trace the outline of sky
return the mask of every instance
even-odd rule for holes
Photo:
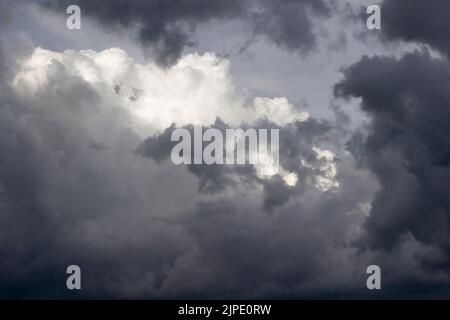
[[[123,298],[127,299],[178,298],[281,298],[301,299],[450,298],[450,126],[450,3],[445,0],[337,0],[249,0],[164,0],[140,1],[54,0],[20,1],[0,0],[0,298]],[[279,172],[265,176],[258,165],[173,164],[171,134],[177,127],[191,131],[199,124],[205,129],[279,129]],[[82,290],[66,289],[66,267],[78,264],[82,277]],[[381,30],[368,30],[366,8],[373,3],[381,7]],[[73,3],[81,8],[81,30],[68,30],[66,8]],[[368,290],[366,283],[369,265],[380,266],[382,290]]]

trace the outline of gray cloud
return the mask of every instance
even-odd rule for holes
[[[288,50],[306,53],[316,45],[316,36],[313,29],[313,18],[324,17],[330,14],[331,9],[326,1],[296,0],[285,0],[280,2],[276,2],[268,0],[264,0],[259,3],[260,7],[256,12],[251,12],[250,15],[253,21],[255,34],[259,34],[263,35],[280,47]]]
[[[150,187],[155,171],[133,154],[133,150],[139,143],[139,139],[123,125],[129,120],[122,108],[102,104],[91,86],[76,76],[70,76],[61,64],[53,62],[49,69],[48,84],[35,96],[22,95],[13,90],[7,81],[1,81],[0,117],[0,165],[0,258],[2,262],[0,268],[0,297],[65,297],[68,293],[65,289],[65,268],[70,264],[78,264],[84,269],[88,293],[74,296],[97,296],[138,295],[142,290],[134,286],[137,275],[149,278],[141,285],[153,289],[152,281],[158,282],[165,265],[173,260],[189,242],[188,236],[160,219],[156,211],[162,206],[168,211],[179,211],[182,205],[166,203],[161,194],[167,193],[167,189],[176,194],[175,188],[159,183],[158,189]],[[105,142],[110,148],[101,151],[91,148],[92,140]],[[148,200],[147,192],[160,195]],[[102,269],[110,270],[103,275]],[[11,51],[3,54],[11,56]],[[147,226],[139,229],[139,224]],[[178,175],[179,182],[184,179]],[[127,258],[122,257],[128,251]]]
[[[339,145],[347,133],[348,117],[336,105],[337,124],[313,119],[280,127],[281,165],[299,176],[297,186],[289,187],[278,177],[268,180],[258,179],[252,167],[176,166],[167,160],[172,146],[168,142],[170,129],[144,140],[134,131],[127,109],[115,104],[116,98],[104,102],[94,87],[56,61],[48,65],[46,84],[33,94],[16,90],[9,83],[16,71],[15,58],[23,55],[0,42],[0,297],[13,298],[164,298],[171,297],[194,298],[245,298],[448,297],[449,276],[438,271],[448,271],[448,128],[448,61],[434,58],[424,50],[401,57],[366,57],[344,71],[344,80],[336,86],[335,92],[338,97],[357,97],[362,99],[361,107],[371,119],[368,127],[352,137],[349,147],[358,162]],[[312,147],[323,146],[334,150],[340,188],[323,192],[318,190],[311,181],[321,163]],[[290,14],[267,3],[262,5],[257,22],[265,15],[276,22],[256,31],[265,38],[289,33],[290,26],[280,18]],[[381,293],[367,293],[365,267],[374,263],[383,266],[383,289]],[[65,268],[70,264],[80,264],[83,274],[83,291],[76,293],[65,290]],[[320,15],[326,12],[318,1],[300,1],[291,8],[294,16],[303,5]],[[302,43],[288,36],[279,46],[303,52]],[[267,128],[276,127],[273,123],[262,121],[256,126]],[[228,125],[219,119],[214,126],[223,129]],[[306,159],[312,168],[299,165],[300,158]],[[101,87],[115,97],[114,88]],[[179,18],[168,18],[168,27]],[[139,22],[145,18],[136,12]],[[119,22],[120,27],[131,25]]]
[[[270,210],[285,203],[294,195],[300,194],[305,187],[301,184],[294,188],[286,185],[280,177],[275,176],[268,180],[258,178],[256,171],[251,165],[205,165],[192,164],[187,166],[189,171],[199,178],[199,191],[209,193],[221,192],[227,188],[232,188],[239,184],[248,182],[260,184],[264,189],[264,209]],[[261,121],[250,128],[280,129],[280,165],[290,172],[296,173],[302,181],[311,179],[316,174],[315,170],[302,166],[299,159],[303,158],[308,160],[315,167],[320,163],[313,148],[321,142],[329,140],[331,125],[325,121],[318,121],[314,119],[309,119],[304,122],[298,122],[282,127],[266,121]],[[173,125],[157,136],[147,138],[136,150],[137,154],[153,159],[159,163],[169,159],[171,150],[175,143],[170,141],[171,134],[175,127]],[[219,129],[225,134],[225,129],[231,128],[219,118],[212,127]],[[191,137],[193,137],[193,127],[188,125],[187,129],[191,131]],[[240,127],[246,130],[249,126],[245,124]]]
[[[301,155],[314,165],[317,160],[311,149],[313,145],[328,142],[332,137],[330,125],[313,119],[280,128],[281,156],[282,165],[299,174],[298,186],[289,188],[277,178],[269,181],[259,181],[250,168],[226,169],[200,166],[195,169],[175,166],[165,161],[171,146],[163,142],[169,137],[168,131],[143,141],[128,128],[129,115],[119,106],[104,105],[89,84],[76,76],[71,76],[64,66],[55,61],[50,67],[48,83],[39,93],[31,97],[16,93],[4,82],[1,102],[0,141],[1,160],[0,243],[0,297],[98,297],[191,297],[353,297],[364,296],[365,267],[372,262],[391,264],[392,259],[403,262],[391,265],[390,270],[405,277],[386,278],[384,294],[403,295],[408,293],[407,283],[416,282],[419,291],[438,280],[414,268],[415,260],[408,255],[417,251],[416,245],[390,254],[369,251],[359,252],[354,242],[356,230],[365,219],[364,203],[370,202],[376,187],[364,171],[355,171],[351,159],[342,154],[338,166],[340,189],[336,192],[320,192],[306,181],[315,174],[297,163]],[[65,267],[75,263],[83,269],[83,291],[74,295],[65,289]],[[434,251],[420,250],[421,257],[428,258],[436,256]],[[92,148],[93,141],[101,141],[107,148]],[[274,124],[261,122],[260,127],[270,127]],[[410,272],[399,271],[407,264]],[[215,126],[224,128],[225,124],[218,121]],[[201,186],[198,193],[194,185]]]
[[[370,122],[354,134],[348,145],[349,149],[355,156],[360,167],[369,169],[380,183],[380,188],[371,204],[370,215],[364,225],[364,231],[354,243],[364,251],[377,252],[377,258],[395,269],[403,263],[392,264],[387,257],[396,251],[400,255],[410,255],[408,260],[418,264],[414,268],[403,266],[409,275],[389,280],[395,283],[394,295],[403,290],[405,280],[413,287],[412,291],[421,292],[421,296],[445,296],[449,293],[428,276],[432,274],[448,274],[449,266],[448,226],[449,208],[447,187],[449,182],[448,157],[448,145],[449,133],[447,124],[449,97],[448,79],[449,61],[445,56],[449,55],[447,13],[450,8],[446,1],[395,1],[385,0],[382,5],[382,39],[389,41],[399,40],[429,46],[443,54],[444,58],[436,58],[425,49],[406,54],[400,58],[385,56],[364,57],[358,62],[343,70],[344,79],[335,86],[335,96],[360,99],[361,110],[369,116]],[[411,251],[411,242],[422,248]],[[448,283],[444,276],[441,283]]]
[[[48,67],[46,84],[32,95],[17,91],[5,81],[1,81],[0,126],[0,196],[0,296],[9,298],[132,297],[264,297],[321,295],[338,289],[358,263],[349,258],[351,265],[340,265],[339,258],[357,255],[354,250],[348,248],[351,230],[364,217],[358,203],[369,200],[372,193],[371,187],[362,187],[366,178],[358,173],[344,174],[342,193],[320,192],[312,185],[304,182],[289,190],[278,178],[268,182],[258,181],[249,167],[212,172],[206,167],[192,169],[167,163],[163,156],[169,150],[166,145],[158,143],[167,133],[142,141],[130,128],[130,115],[121,107],[102,101],[92,86],[67,70],[63,64],[53,61]],[[328,128],[326,124],[311,120],[286,127],[281,139],[286,147],[282,149],[282,164],[306,177],[313,174],[298,166],[298,156],[303,155],[313,162],[311,146],[325,138]],[[79,264],[83,273],[83,291],[74,294],[65,289],[65,268],[70,264]],[[363,286],[364,281],[352,280],[346,293],[351,295],[354,288]],[[349,172],[349,161],[341,161],[342,172]],[[329,282],[319,283],[315,279],[325,274]],[[239,183],[228,184],[227,179],[240,179]],[[105,148],[93,147],[93,142],[100,142]],[[9,56],[17,56],[17,52],[4,52]],[[139,150],[156,161],[141,156]],[[336,265],[332,271],[328,269],[329,264]],[[221,188],[220,181],[225,181],[226,186]],[[274,126],[268,122],[260,126]]]
[[[356,134],[350,143],[350,147],[363,166],[369,167],[379,180],[381,187],[372,204],[371,214],[366,224],[365,243],[373,248],[391,248],[409,234],[421,242],[437,248],[440,254],[427,258],[428,263],[448,270],[449,256],[449,199],[448,186],[450,182],[449,157],[450,151],[448,147],[450,136],[447,120],[450,116],[448,106],[450,102],[449,61],[433,58],[424,50],[408,54],[399,59],[392,57],[365,57],[344,71],[344,80],[336,86],[335,91],[338,96],[362,98],[361,107],[370,117],[371,121],[365,133]]]
[[[42,3],[48,8],[61,11],[71,4],[78,4],[82,9],[82,13],[97,20],[104,26],[111,29],[124,28],[137,32],[137,39],[154,54],[158,63],[164,66],[170,65],[176,62],[185,47],[193,46],[192,34],[198,26],[215,21],[223,21],[234,20],[244,24],[253,36],[261,35],[278,46],[290,50],[304,53],[309,51],[316,43],[316,38],[313,29],[313,17],[323,17],[329,15],[329,8],[327,2],[323,0],[285,0],[280,3],[266,0],[243,1],[231,0],[206,1],[202,0],[183,1],[179,0],[125,1],[119,0],[107,1],[91,1],[47,0]]]
[[[426,1],[416,0],[384,0],[382,7],[382,12],[383,34],[389,39],[393,40],[397,39],[427,44],[447,55],[450,55],[450,23],[448,17],[450,14],[450,3],[445,0],[430,0]]]

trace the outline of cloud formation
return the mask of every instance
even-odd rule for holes
[[[335,86],[335,96],[361,99],[361,109],[371,118],[368,126],[355,134],[349,144],[349,148],[356,156],[361,166],[369,169],[375,174],[381,186],[372,203],[370,215],[365,224],[366,233],[361,239],[360,246],[375,249],[391,250],[410,237],[429,247],[431,251],[415,256],[422,266],[433,270],[448,273],[449,259],[448,232],[449,207],[447,187],[449,170],[448,165],[449,151],[447,146],[450,132],[445,119],[449,117],[448,74],[449,66],[448,25],[446,17],[450,9],[447,1],[386,1],[382,4],[383,20],[383,37],[389,40],[401,40],[429,46],[443,54],[442,58],[434,56],[427,49],[423,48],[397,58],[390,56],[363,57],[360,61],[344,69],[344,79]]]
[[[368,166],[381,183],[381,189],[375,197],[367,224],[367,244],[373,247],[391,248],[406,235],[410,234],[423,243],[436,247],[439,251],[439,256],[429,257],[428,263],[438,265],[446,269],[449,254],[448,223],[449,216],[448,185],[450,181],[448,141],[450,137],[450,131],[446,122],[449,117],[450,89],[449,74],[450,66],[448,61],[434,58],[426,51],[416,51],[400,58],[375,56],[371,58],[365,57],[344,71],[344,80],[335,87],[338,96],[361,98],[361,107],[370,116],[371,121],[366,134],[356,134],[350,144],[352,150],[364,166]]]
[[[330,263],[339,263],[334,250],[353,255],[346,247],[364,214],[359,203],[370,201],[371,187],[354,189],[367,177],[357,174],[345,177],[338,187],[345,194],[321,190],[313,179],[322,172],[323,160],[313,148],[330,139],[329,124],[308,117],[283,98],[247,100],[232,83],[225,60],[218,60],[211,54],[185,56],[170,70],[163,72],[153,64],[138,65],[121,49],[56,52],[37,48],[11,70],[13,76],[4,80],[1,108],[1,163],[0,247],[1,269],[1,297],[66,297],[64,267],[75,262],[85,271],[83,297],[225,297],[229,295],[251,297],[306,294],[319,288],[313,280]],[[176,124],[186,127],[203,120],[211,126],[231,126],[238,123],[238,112],[245,112],[250,125],[281,128],[281,166],[286,172],[298,174],[298,179],[291,186],[281,175],[261,180],[255,170],[247,166],[234,168],[207,166],[192,167],[176,166],[166,159],[168,130]],[[186,83],[190,90],[167,93],[165,83],[174,77],[181,84]],[[183,106],[192,110],[185,115],[169,107],[188,97],[198,102]],[[340,164],[334,159],[338,172],[348,170],[348,159]],[[332,281],[324,287],[336,287],[341,279],[330,276]],[[226,110],[224,101],[229,101],[233,112]],[[306,159],[310,166],[302,166],[301,159]],[[355,215],[346,215],[351,207]],[[313,247],[306,245],[312,241],[317,244]]]
[[[61,11],[71,4],[78,4],[82,9],[83,14],[93,18],[108,29],[125,28],[137,33],[137,40],[145,47],[150,49],[158,64],[164,66],[173,65],[180,58],[184,48],[194,45],[192,34],[198,26],[207,24],[213,21],[236,21],[244,25],[249,32],[249,37],[261,35],[278,46],[290,50],[305,53],[315,46],[316,38],[313,29],[313,18],[326,17],[329,13],[329,6],[325,0],[285,0],[278,4],[265,0],[242,1],[232,0],[220,0],[216,1],[194,0],[185,1],[179,0],[126,1],[114,0],[108,2],[97,0],[91,1],[46,0],[42,3],[48,8]]]
[[[382,5],[382,13],[383,33],[389,40],[401,40],[426,44],[448,56],[450,53],[450,40],[449,36],[450,30],[450,23],[448,17],[450,14],[450,3],[445,0],[430,0],[425,2],[418,0],[385,0]]]
[[[237,84],[229,61],[213,52],[183,54],[194,28],[232,19],[244,25],[249,34],[267,39],[283,50],[307,53],[319,38],[315,22],[328,14],[329,6],[325,1],[283,1],[281,7],[264,0],[249,2],[156,1],[150,2],[82,1],[82,7],[97,9],[85,13],[112,31],[131,28],[145,45],[155,50],[158,59],[138,63],[130,54],[135,48],[120,48],[55,51],[33,43],[33,33],[8,31],[15,41],[0,41],[0,273],[0,298],[280,298],[449,297],[448,165],[450,152],[448,148],[449,61],[424,49],[393,56],[373,55],[351,59],[333,93],[342,100],[332,102],[336,121],[315,119],[304,105],[286,97],[266,95],[263,88],[256,97]],[[199,123],[205,128],[275,128],[280,130],[280,174],[262,177],[257,166],[174,165],[169,157],[172,146],[169,135],[174,128],[191,128]],[[367,293],[365,270],[370,263],[382,266],[383,291]],[[82,292],[69,292],[65,286],[67,265],[78,264],[82,270]],[[353,115],[344,113],[356,98],[369,122],[352,133],[349,124]],[[391,38],[428,44],[445,54],[444,42],[428,36],[405,37],[406,29]],[[308,60],[317,71],[327,63],[326,59]],[[59,11],[66,3],[62,1],[46,2]],[[313,89],[325,94],[331,93],[328,84]],[[281,86],[295,86],[288,77],[279,81]],[[430,17],[422,28],[433,28]],[[49,11],[39,11],[44,20]],[[401,13],[395,10],[382,16]],[[395,8],[394,1],[384,3]]]

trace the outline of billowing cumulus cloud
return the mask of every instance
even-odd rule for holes
[[[195,53],[184,56],[178,63],[167,70],[163,70],[151,63],[143,65],[135,62],[123,50],[114,48],[99,52],[90,50],[76,51],[69,50],[63,53],[36,48],[30,57],[24,60],[21,68],[12,81],[17,90],[34,94],[47,85],[53,69],[60,66],[72,75],[80,78],[95,87],[102,98],[119,103],[134,116],[144,133],[152,134],[166,129],[173,123],[180,126],[191,124],[200,124],[209,125],[215,122],[217,117],[236,127],[242,122],[253,123],[261,118],[265,118],[279,125],[284,125],[297,121],[304,121],[309,117],[308,113],[298,110],[285,98],[256,97],[250,102],[244,89],[237,88],[234,84],[229,69],[229,61],[218,57],[213,53],[206,53],[202,55]]]
[[[449,297],[448,151],[449,60],[425,49],[387,56],[351,53],[349,58],[330,65],[326,58],[304,60],[315,67],[303,71],[295,62],[309,55],[292,55],[284,61],[280,51],[309,53],[323,34],[316,32],[317,20],[332,13],[326,1],[283,1],[277,6],[271,1],[260,0],[251,2],[215,1],[81,1],[82,12],[112,33],[129,29],[151,52],[150,58],[138,59],[134,43],[86,49],[55,49],[48,34],[36,35],[27,23],[36,28],[42,25],[22,20],[20,30],[6,29],[0,47],[0,297],[13,298],[224,298]],[[279,129],[280,172],[263,176],[260,165],[175,165],[169,158],[174,144],[169,137],[176,127],[191,131],[199,126],[223,130],[236,128]],[[241,25],[249,35],[263,38],[276,45],[254,44],[275,55],[266,61],[270,73],[251,73],[256,91],[246,90],[237,74],[246,76],[247,67],[212,50],[186,53],[183,48],[190,46],[193,32],[202,25],[212,29],[229,20]],[[267,94],[263,82],[279,68],[290,71],[279,76],[279,88],[288,87],[333,96],[333,91],[320,69],[340,67],[345,62],[342,78],[334,87],[335,98],[326,121],[313,116],[318,101],[303,101],[284,94]],[[417,31],[411,38],[402,31],[390,36],[393,26],[386,8],[396,8],[394,2],[385,0],[386,36],[428,45],[445,53],[445,41]],[[366,268],[373,263],[382,266],[382,292],[366,291]],[[82,267],[82,290],[77,292],[66,290],[66,267],[72,263]],[[308,72],[318,78],[316,88],[297,84],[289,74]],[[25,17],[44,20],[56,15],[45,10]],[[68,2],[46,1],[46,5],[59,12]],[[364,123],[354,130],[352,120],[364,112]],[[75,30],[71,37],[96,37]],[[429,16],[422,28],[434,28]],[[35,3],[23,10],[42,10]],[[8,12],[7,17],[14,27],[14,16]],[[357,100],[361,111],[351,110]],[[417,4],[411,0],[405,7]]]
[[[60,64],[73,75],[80,77],[95,87],[105,101],[111,101],[111,97],[133,115],[135,126],[141,135],[150,134],[155,135],[168,128],[173,131],[172,125],[181,126],[191,124],[212,125],[218,118],[231,126],[236,127],[244,123],[256,125],[259,120],[264,119],[280,126],[306,121],[309,116],[306,112],[299,111],[285,98],[255,98],[250,105],[245,105],[245,93],[233,84],[229,71],[229,62],[210,53],[202,55],[192,54],[186,56],[170,69],[163,71],[154,64],[142,65],[133,62],[122,49],[110,49],[99,53],[91,51],[57,53],[38,48],[23,63],[13,82],[18,91],[35,94],[48,84],[52,66]],[[295,184],[296,175],[281,168],[281,175],[288,184]],[[171,147],[170,138],[161,142]],[[256,172],[259,176],[260,168],[256,167]],[[172,87],[174,82],[178,84],[177,88]]]
[[[323,257],[333,262],[331,242],[348,255],[345,247],[364,215],[359,203],[368,201],[373,187],[346,192],[348,199],[318,187],[315,177],[322,175],[325,163],[315,147],[329,140],[330,125],[310,118],[284,98],[247,98],[233,83],[228,70],[228,60],[218,60],[211,54],[184,56],[177,65],[164,72],[153,64],[138,65],[122,50],[58,52],[37,48],[29,55],[25,55],[11,71],[12,76],[4,80],[1,109],[1,187],[1,259],[8,262],[1,265],[2,296],[21,297],[54,297],[65,295],[63,269],[74,261],[85,270],[84,285],[87,297],[149,297],[194,295],[204,297],[214,295],[256,296],[305,293],[315,287],[312,275],[325,269]],[[207,125],[232,127],[241,123],[239,114],[246,114],[247,125],[281,129],[281,166],[288,176],[278,175],[261,180],[254,167],[175,166],[167,157],[168,133],[175,126],[189,126],[202,121]],[[353,187],[367,178],[358,174],[346,182],[339,183],[340,191]],[[342,202],[342,208],[331,221],[326,206],[335,207]],[[180,86],[170,94],[168,84],[176,78]],[[306,238],[317,239],[317,247],[304,246]],[[322,238],[322,230],[330,227],[330,239]],[[198,103],[181,105],[181,100],[190,98]],[[260,245],[264,238],[271,244],[263,250]],[[307,221],[318,226],[312,229],[304,225]],[[310,166],[302,166],[301,159],[307,159]],[[354,206],[354,215],[347,215],[347,210]]]

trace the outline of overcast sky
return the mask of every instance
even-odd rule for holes
[[[175,0],[131,1],[62,0],[18,1],[0,0],[0,298],[235,298],[450,298],[450,168],[450,3],[446,0],[386,0],[382,1],[272,0]],[[190,128],[199,123],[208,128],[277,128],[280,134],[280,173],[265,177],[254,165],[174,165],[170,159],[172,129]],[[382,30],[367,30],[365,10],[368,4],[380,4],[382,12]],[[66,287],[66,267],[75,263],[82,269],[82,291],[69,291]],[[380,265],[383,290],[371,291],[366,288],[367,266]],[[81,30],[66,29],[66,7],[76,3],[81,9]]]

